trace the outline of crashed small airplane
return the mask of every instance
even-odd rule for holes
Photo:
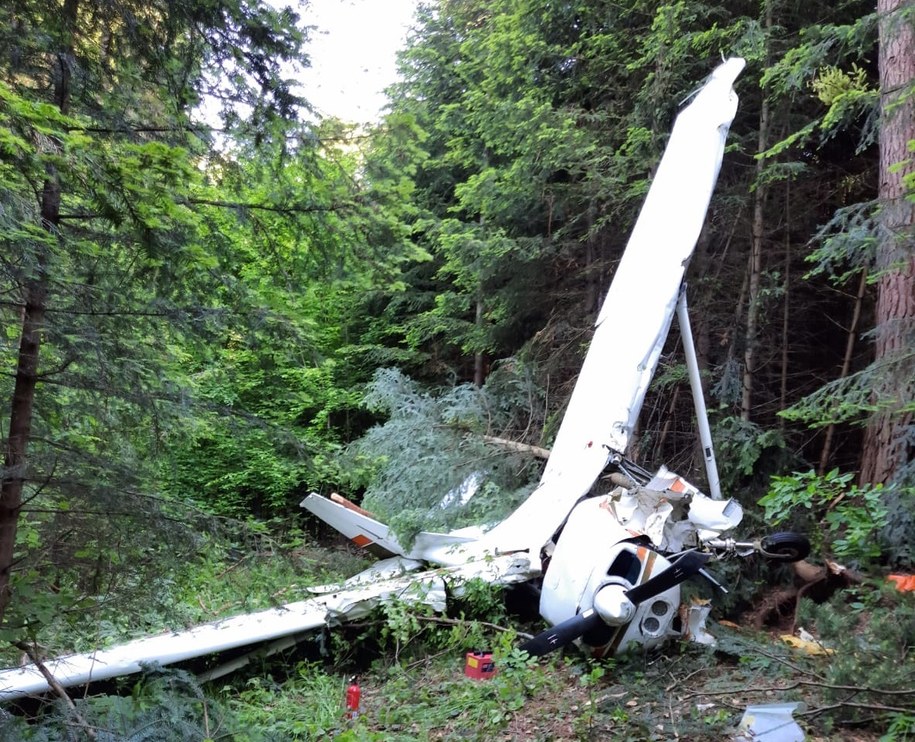
[[[471,578],[506,585],[534,580],[540,582],[540,614],[552,627],[522,645],[532,656],[575,642],[598,657],[624,650],[633,644],[653,647],[673,636],[705,637],[702,610],[680,610],[680,583],[698,573],[718,585],[704,569],[710,559],[755,553],[787,561],[801,560],[810,550],[805,537],[778,533],[756,542],[738,542],[721,535],[740,524],[743,509],[734,499],[722,499],[686,307],[683,276],[700,233],[722,161],[726,137],[738,103],[732,85],[744,66],[743,59],[733,58],[721,63],[677,118],[669,142],[595,325],[593,339],[539,484],[516,511],[490,529],[464,529],[446,534],[420,533],[411,549],[404,549],[385,525],[346,500],[310,494],[301,504],[357,544],[387,557],[341,585],[310,588],[314,597],[269,610],[229,618],[186,630],[140,639],[106,649],[0,671],[0,702],[49,691],[49,674],[64,688],[137,672],[147,663],[168,664],[242,648],[252,649],[205,672],[199,679],[211,680],[240,668],[252,657],[274,653],[295,644],[317,628],[359,618],[387,600],[425,603],[443,612],[448,592],[456,595]],[[626,458],[627,446],[675,314],[680,325],[706,463],[710,497],[665,468],[652,475]]]

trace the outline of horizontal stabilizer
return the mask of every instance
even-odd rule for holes
[[[310,493],[299,505],[311,512],[327,523],[359,547],[369,549],[382,556],[405,555],[405,550],[390,531],[389,527],[361,512],[314,493]]]
[[[468,529],[448,534],[424,532],[418,533],[410,550],[403,547],[389,527],[358,510],[336,502],[312,492],[299,504],[320,518],[345,536],[358,546],[384,556],[400,555],[409,559],[422,560],[446,566],[461,564],[484,553],[478,543],[481,532]]]

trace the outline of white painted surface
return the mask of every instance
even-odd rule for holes
[[[728,130],[737,108],[737,97],[731,86],[745,65],[744,60],[735,58],[721,64],[691,102],[677,117],[672,134],[596,323],[595,333],[539,485],[518,510],[487,534],[487,542],[500,550],[529,549],[534,556],[566,518],[575,503],[587,493],[606,465],[611,452],[625,452],[671,324],[686,269],[702,227],[719,172]]]
[[[385,602],[394,600],[427,604],[440,613],[445,609],[446,585],[451,593],[459,595],[463,584],[474,577],[496,584],[508,584],[529,580],[533,575],[526,555],[511,555],[497,558],[475,561],[456,567],[438,569],[378,582],[252,614],[247,614],[217,621],[187,630],[147,637],[106,649],[49,660],[45,665],[62,686],[68,687],[139,672],[143,663],[155,662],[165,665],[226,650],[265,642],[338,621],[358,619]],[[0,702],[47,691],[48,684],[35,666],[30,664],[22,667],[0,671]]]

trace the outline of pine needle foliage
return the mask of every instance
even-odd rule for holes
[[[498,435],[518,428],[522,420],[527,420],[540,393],[523,372],[505,370],[493,374],[481,389],[465,383],[433,395],[394,368],[377,371],[364,402],[373,411],[387,415],[387,422],[374,427],[348,449],[349,456],[374,462],[374,473],[365,490],[364,505],[386,521],[403,541],[409,544],[420,530],[450,529],[465,525],[493,522],[510,512],[527,495],[540,470],[530,457],[487,444],[484,435]]]
[[[803,600],[799,606],[798,622],[815,631],[824,645],[835,650],[821,670],[825,701],[831,702],[830,722],[860,722],[866,718],[873,724],[875,716],[885,718],[903,714],[911,719],[915,710],[911,702],[915,687],[911,658],[912,638],[915,633],[915,595],[898,591],[889,582],[881,585],[872,584],[838,594],[826,603],[818,605]],[[898,737],[885,737],[881,739],[909,739],[905,735]]]
[[[176,669],[165,669],[157,665],[149,665],[127,694],[90,697],[76,701],[76,714],[60,702],[45,707],[41,717],[28,723],[23,719],[11,716],[0,719],[0,739],[34,742],[80,742],[88,738],[85,731],[87,726],[93,731],[98,742],[146,742],[168,740],[201,740],[208,742],[235,738],[226,710],[204,695],[202,688],[190,673]]]

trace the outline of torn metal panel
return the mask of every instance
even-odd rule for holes
[[[806,739],[804,732],[791,715],[798,710],[803,711],[807,706],[801,702],[791,702],[748,706],[738,728],[738,733],[733,742],[802,742]]]
[[[336,592],[373,583],[382,580],[387,580],[399,577],[417,571],[425,566],[424,562],[399,556],[395,556],[380,561],[340,583],[314,586],[309,586],[305,588],[310,594],[319,595]]]
[[[709,633],[706,627],[706,623],[712,606],[708,603],[690,605],[686,609],[686,622],[687,628],[685,634],[685,638],[697,643],[709,646],[717,646],[717,641],[714,636]]]
[[[734,500],[714,500],[703,494],[694,485],[662,466],[647,485],[628,488],[618,487],[607,497],[607,507],[628,531],[646,535],[656,547],[673,552],[696,546],[711,535],[715,535],[738,526],[743,516],[742,506]]]

